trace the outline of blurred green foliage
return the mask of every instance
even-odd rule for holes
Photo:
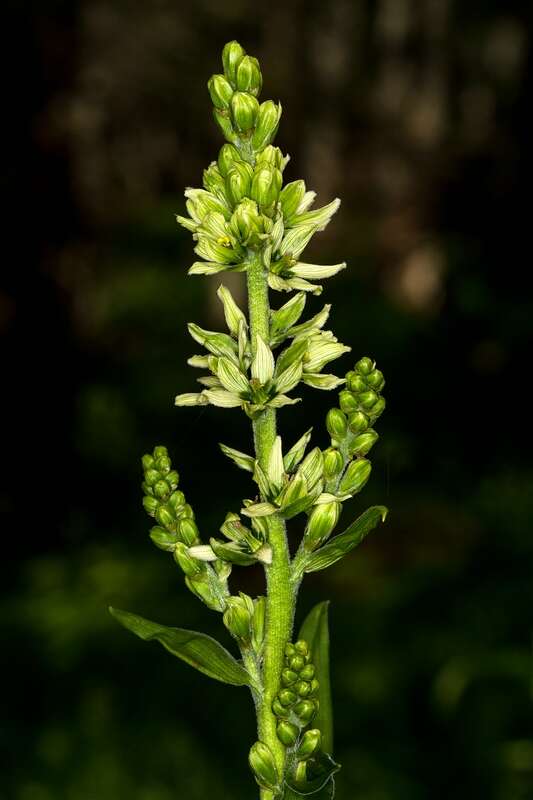
[[[294,155],[294,175],[305,175],[324,201],[340,193],[344,207],[316,247],[317,261],[347,260],[350,268],[326,287],[336,332],[359,355],[375,355],[386,374],[389,403],[364,504],[383,501],[392,509],[386,524],[343,563],[307,579],[300,616],[316,601],[331,597],[332,659],[339,797],[365,800],[530,799],[533,795],[531,612],[533,605],[532,475],[523,383],[527,370],[533,304],[520,266],[529,243],[526,120],[531,77],[527,27],[519,3],[312,2],[253,4],[241,0],[219,3],[47,2],[25,10],[8,3],[7,30],[29,41],[28,74],[21,69],[13,94],[17,133],[8,148],[20,170],[6,169],[8,195],[25,206],[11,248],[18,269],[8,271],[0,299],[1,326],[22,354],[6,357],[4,373],[15,376],[6,452],[24,453],[24,464],[2,485],[1,508],[8,513],[2,622],[4,707],[0,745],[6,760],[0,787],[1,800],[151,800],[250,797],[254,789],[244,762],[255,733],[246,689],[225,689],[118,629],[104,609],[111,602],[167,624],[201,628],[231,645],[217,618],[189,597],[170,561],[153,552],[140,502],[140,455],[158,443],[167,443],[206,536],[248,491],[246,477],[228,468],[215,442],[246,449],[250,432],[239,415],[213,409],[173,410],[174,393],[192,390],[194,376],[184,359],[195,350],[184,329],[191,318],[210,328],[221,324],[213,294],[218,283],[184,278],[192,256],[188,238],[176,228],[171,213],[183,210],[182,186],[198,183],[201,168],[219,145],[204,86],[223,42],[235,36],[261,57],[270,97],[287,85],[279,144]],[[302,409],[279,414],[285,442],[293,441],[312,423],[323,447],[328,398],[306,391]],[[242,570],[242,589],[260,590],[261,571]],[[28,195],[35,216],[27,236]],[[355,500],[346,515],[363,510]]]

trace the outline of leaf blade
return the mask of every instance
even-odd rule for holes
[[[384,506],[372,506],[364,512],[342,533],[332,539],[328,543],[312,554],[305,568],[305,572],[314,572],[322,570],[335,563],[361,543],[366,536],[374,529],[380,520],[384,521],[387,515],[388,509]]]
[[[322,749],[327,753],[333,753],[333,719],[330,680],[329,653],[329,632],[328,615],[329,601],[323,601],[314,606],[305,619],[300,629],[299,637],[307,642],[311,650],[313,662],[319,684],[318,696],[319,702],[319,710],[312,724],[320,730],[322,735]]]
[[[237,686],[244,685],[251,685],[250,675],[244,667],[240,665],[228,651],[213,638],[203,634],[183,629],[164,626],[123,610],[109,607],[110,614],[124,627],[145,641],[157,641],[169,652],[208,676],[222,682]]]

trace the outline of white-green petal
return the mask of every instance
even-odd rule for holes
[[[280,491],[283,484],[284,474],[285,476],[282,452],[282,444],[281,437],[277,436],[272,447],[269,457],[267,471],[267,475],[270,482],[275,488],[276,492]]]
[[[261,385],[263,385],[270,381],[274,373],[274,358],[272,352],[260,335],[256,335],[256,351],[251,364],[251,369],[252,377],[258,380]]]
[[[293,405],[301,401],[301,398],[291,398],[283,394],[279,394],[269,401],[268,401],[267,405],[272,408],[277,409],[281,408],[287,405]]]
[[[351,351],[351,347],[342,344],[334,341],[319,341],[310,344],[306,355],[304,358],[304,368],[305,372],[313,373],[318,372],[329,362],[338,358],[344,354]]]
[[[272,340],[277,342],[280,335],[295,325],[303,312],[306,301],[306,296],[304,292],[299,292],[286,303],[278,309],[271,313],[271,317],[270,332]]]
[[[304,225],[289,230],[284,237],[280,246],[279,251],[280,256],[287,255],[297,259],[307,245],[317,229],[316,225]]]
[[[312,428],[310,428],[291,448],[284,456],[284,467],[287,472],[292,472],[295,466],[300,462],[304,455],[312,434]]]
[[[228,248],[216,243],[212,239],[200,234],[198,242],[194,249],[197,254],[208,261],[211,261],[228,264],[234,264],[239,260],[239,256],[233,248]]]
[[[241,452],[221,443],[219,445],[223,453],[233,461],[240,468],[246,471],[253,472],[255,463],[255,459],[253,457]]]
[[[261,496],[267,498],[276,493],[275,488],[271,484],[265,472],[256,460],[254,468],[253,479],[257,483]]]
[[[269,271],[268,276],[268,284],[270,288],[276,291],[285,291],[289,292],[293,290],[293,287],[286,280],[275,274]]]
[[[229,289],[223,285],[220,285],[217,291],[217,295],[223,306],[225,319],[229,329],[233,336],[237,337],[239,332],[239,324],[242,319],[246,325],[246,319],[244,314],[235,301]]]
[[[196,546],[189,547],[187,551],[189,555],[198,560],[207,562],[211,562],[216,561],[218,557],[217,557],[212,549],[209,545],[194,545]]]
[[[202,262],[196,262],[188,269],[188,275],[212,275],[229,270],[228,269],[228,265],[210,261]]]
[[[176,396],[175,401],[175,406],[200,406],[207,405],[208,401],[205,397],[203,392],[201,393],[187,393]]]
[[[266,502],[259,503],[255,503],[241,509],[241,513],[246,516],[253,518],[254,517],[264,517],[269,516],[277,512],[279,510],[275,506],[270,503]]]
[[[197,368],[205,369],[209,368],[209,356],[203,355],[195,355],[188,358],[187,363],[191,366]]]
[[[281,213],[273,226],[271,234],[271,242],[273,251],[277,251],[281,244],[283,238],[284,230],[283,216]]]
[[[303,291],[312,292],[316,296],[320,295],[323,291],[323,287],[319,284],[314,284],[309,282],[302,278],[297,277],[293,277],[285,281],[289,291],[294,290],[299,290]]]
[[[299,360],[294,362],[283,372],[280,375],[276,380],[276,389],[278,392],[283,394],[291,391],[301,380],[303,371],[302,362]]]
[[[325,206],[313,211],[309,211],[306,213],[299,213],[296,217],[292,217],[291,224],[296,226],[312,224],[317,225],[319,230],[323,230],[329,222],[331,218],[336,212],[340,205],[340,199],[338,197]]]
[[[219,380],[223,387],[229,392],[244,393],[249,392],[250,386],[247,378],[233,362],[226,358],[222,357],[218,359],[217,374]]]
[[[208,388],[224,388],[217,376],[204,376],[197,379],[197,382]]]
[[[194,323],[188,323],[188,330],[192,338],[196,341],[201,344],[212,353],[217,356],[225,356],[235,361],[237,353],[237,346],[233,339],[227,334],[205,330]]]
[[[333,276],[342,270],[346,268],[346,262],[333,265],[323,265],[309,264],[300,262],[290,268],[293,275],[302,278],[314,280],[322,280]]]
[[[306,191],[299,205],[296,213],[301,214],[308,210],[313,203],[316,198],[316,192],[311,190]]]
[[[302,379],[304,383],[314,388],[324,390],[332,390],[345,383],[345,378],[340,378],[332,374],[310,373],[304,373]]]
[[[321,329],[328,319],[331,308],[331,304],[326,304],[320,312],[305,322],[294,326],[289,329],[288,334],[291,337],[297,337],[314,329]]]
[[[240,407],[243,401],[238,394],[221,389],[209,389],[202,393],[209,403],[218,407],[227,408]]]
[[[176,220],[178,224],[179,224],[188,230],[194,233],[197,229],[197,223],[193,220],[187,217],[179,216],[181,215],[176,215]]]

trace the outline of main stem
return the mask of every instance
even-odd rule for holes
[[[269,540],[272,550],[272,563],[266,567],[267,588],[265,645],[263,659],[263,694],[258,707],[258,730],[260,740],[269,746],[274,756],[280,776],[283,775],[285,763],[285,749],[276,734],[276,719],[271,707],[279,688],[281,672],[283,667],[285,646],[291,637],[294,609],[294,597],[290,581],[290,558],[284,519],[279,514],[269,517],[270,523]],[[249,311],[252,349],[255,353],[257,334],[268,344],[269,340],[269,304],[267,274],[260,253],[251,253],[248,262],[247,275]],[[253,431],[256,457],[262,467],[266,469],[269,456],[276,437],[276,410],[268,408],[253,423]],[[272,793],[261,789],[261,799],[266,800],[272,799]]]

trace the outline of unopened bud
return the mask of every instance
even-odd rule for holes
[[[302,700],[295,705],[293,710],[302,723],[302,727],[306,725],[313,719],[317,712],[318,708],[316,700]]]
[[[251,748],[249,754],[249,765],[259,786],[271,791],[275,791],[279,783],[279,777],[273,754],[268,746],[262,742],[258,741]]]
[[[253,172],[251,166],[239,160],[233,164],[226,177],[226,188],[228,199],[233,205],[237,205],[245,196],[249,195]]]
[[[187,577],[193,577],[198,575],[205,570],[205,565],[189,555],[187,546],[181,542],[178,542],[175,547],[173,555],[175,560],[179,565]]]
[[[236,72],[236,85],[238,90],[242,92],[247,92],[255,96],[259,95],[262,85],[262,76],[257,59],[247,55],[239,62]]]
[[[358,402],[354,394],[350,390],[344,389],[339,394],[339,400],[341,409],[344,413],[349,415],[357,410],[359,406]]]
[[[142,466],[144,471],[146,471],[152,468],[155,462],[155,460],[152,455],[148,454],[142,456]]]
[[[154,497],[148,495],[143,498],[143,506],[146,512],[151,516],[155,516],[159,506],[159,501]]]
[[[374,368],[374,363],[371,358],[366,357],[362,357],[356,364],[354,369],[363,375],[369,375]]]
[[[155,466],[158,471],[164,475],[168,474],[171,469],[171,459],[167,456],[161,456],[155,461]]]
[[[314,678],[315,674],[315,668],[313,664],[309,663],[303,669],[300,674],[301,679],[306,681],[310,681]]]
[[[277,727],[277,735],[281,742],[287,747],[292,747],[296,743],[299,734],[299,730],[297,726],[285,720],[279,720]]]
[[[346,379],[346,385],[349,391],[355,393],[365,392],[368,388],[366,381],[366,377],[364,377],[358,373],[352,372],[351,377]]]
[[[166,480],[161,480],[154,484],[153,489],[154,494],[156,498],[162,499],[169,495],[171,490],[170,486]]]
[[[375,405],[379,398],[377,394],[372,390],[368,390],[358,395],[358,400],[360,404],[364,409],[369,410]]]
[[[233,142],[239,139],[234,129],[230,118],[228,115],[228,111],[215,108],[213,108],[213,116],[221,132],[228,142]]]
[[[153,452],[153,456],[156,460],[161,457],[168,457],[168,450],[166,446],[155,446]]]
[[[158,524],[167,529],[171,529],[175,523],[175,518],[168,505],[164,504],[160,504],[155,514]]]
[[[310,694],[311,690],[311,686],[309,682],[301,680],[297,682],[294,688],[300,698],[306,698]]]
[[[295,214],[305,194],[306,188],[304,180],[297,180],[289,183],[284,187],[280,193],[279,199],[285,219],[289,218]]]
[[[224,75],[216,74],[209,79],[207,86],[213,105],[218,109],[228,109],[234,92],[233,88],[227,79]]]
[[[372,429],[358,435],[350,444],[350,455],[355,456],[363,456],[367,454],[379,438],[378,434]]]
[[[277,169],[273,169],[267,166],[263,166],[255,169],[251,186],[251,196],[260,206],[267,207],[271,206],[277,200],[282,182],[281,172]]]
[[[337,449],[330,448],[324,452],[323,473],[326,480],[330,480],[336,478],[342,470],[344,463],[343,457]]]
[[[295,642],[294,647],[296,652],[300,655],[307,657],[309,654],[309,646],[305,640],[302,639]]]
[[[352,462],[348,467],[344,475],[340,484],[340,491],[344,493],[355,494],[361,490],[368,480],[371,472],[371,462],[363,458]]]
[[[281,114],[281,107],[276,105],[271,99],[262,103],[259,108],[254,132],[252,138],[252,145],[255,151],[259,151],[271,143],[276,134]]]
[[[170,532],[159,526],[155,526],[150,531],[150,537],[154,543],[159,549],[170,552],[174,551],[178,539],[176,533]]]
[[[280,704],[285,707],[288,707],[294,704],[297,700],[297,696],[294,692],[289,689],[284,689],[279,692],[278,697]]]
[[[175,470],[171,470],[166,476],[166,480],[171,487],[173,492],[177,487],[179,482],[179,473]]]
[[[237,206],[232,216],[230,223],[230,227],[237,237],[244,243],[254,242],[263,232],[263,219],[259,212],[257,205],[254,201],[245,197]]]
[[[337,524],[340,515],[341,505],[337,500],[329,503],[324,503],[314,506],[309,517],[304,536],[304,544],[307,550],[311,551],[315,549],[328,539]]]
[[[301,655],[294,655],[288,659],[289,668],[293,671],[298,673],[304,668],[305,664],[305,658]]]
[[[259,104],[255,97],[245,92],[235,92],[231,99],[231,115],[235,126],[241,131],[245,133],[249,131],[254,127],[259,111]]]
[[[241,160],[239,152],[234,145],[227,143],[220,148],[217,162],[220,173],[225,178],[235,162]]]
[[[248,644],[250,640],[250,629],[252,617],[246,603],[242,601],[240,597],[230,597],[227,602],[227,607],[223,617],[223,621],[226,627],[233,636],[239,641],[243,643]]]
[[[151,469],[146,470],[144,477],[146,483],[150,486],[152,486],[160,480],[162,476],[160,474],[158,470],[154,468],[149,468]]]
[[[274,168],[281,170],[283,166],[284,160],[281,150],[273,145],[269,145],[262,150],[262,151],[258,153],[256,160],[256,165],[268,165]]]
[[[310,729],[304,733],[300,742],[297,752],[297,758],[300,760],[306,760],[317,752],[321,746],[321,732],[317,729]]]
[[[287,719],[290,715],[290,708],[287,708],[282,705],[276,696],[272,704],[272,710],[274,715],[282,719]]]
[[[357,411],[349,415],[348,420],[350,430],[354,433],[361,433],[365,431],[369,426],[369,421],[368,417],[363,411]]]
[[[333,408],[328,411],[326,419],[326,427],[331,437],[335,439],[341,439],[347,434],[347,420],[345,414],[339,409]]]
[[[167,503],[176,513],[179,509],[185,505],[185,497],[184,493],[180,490],[173,492],[170,496]]]
[[[386,406],[386,402],[384,398],[380,396],[377,401],[372,407],[369,413],[373,421],[377,419],[384,411]]]
[[[383,374],[379,369],[375,369],[367,376],[366,381],[369,386],[377,392],[381,391],[385,384],[385,380]]]
[[[191,547],[198,544],[200,539],[197,526],[193,519],[183,518],[178,522],[178,529],[180,540],[189,547]]]
[[[290,669],[286,668],[282,671],[281,678],[282,684],[285,686],[290,686],[298,680],[298,674]]]
[[[235,40],[226,44],[223,49],[222,56],[222,62],[225,74],[228,80],[235,83],[237,69],[241,61],[245,55],[245,49]]]

